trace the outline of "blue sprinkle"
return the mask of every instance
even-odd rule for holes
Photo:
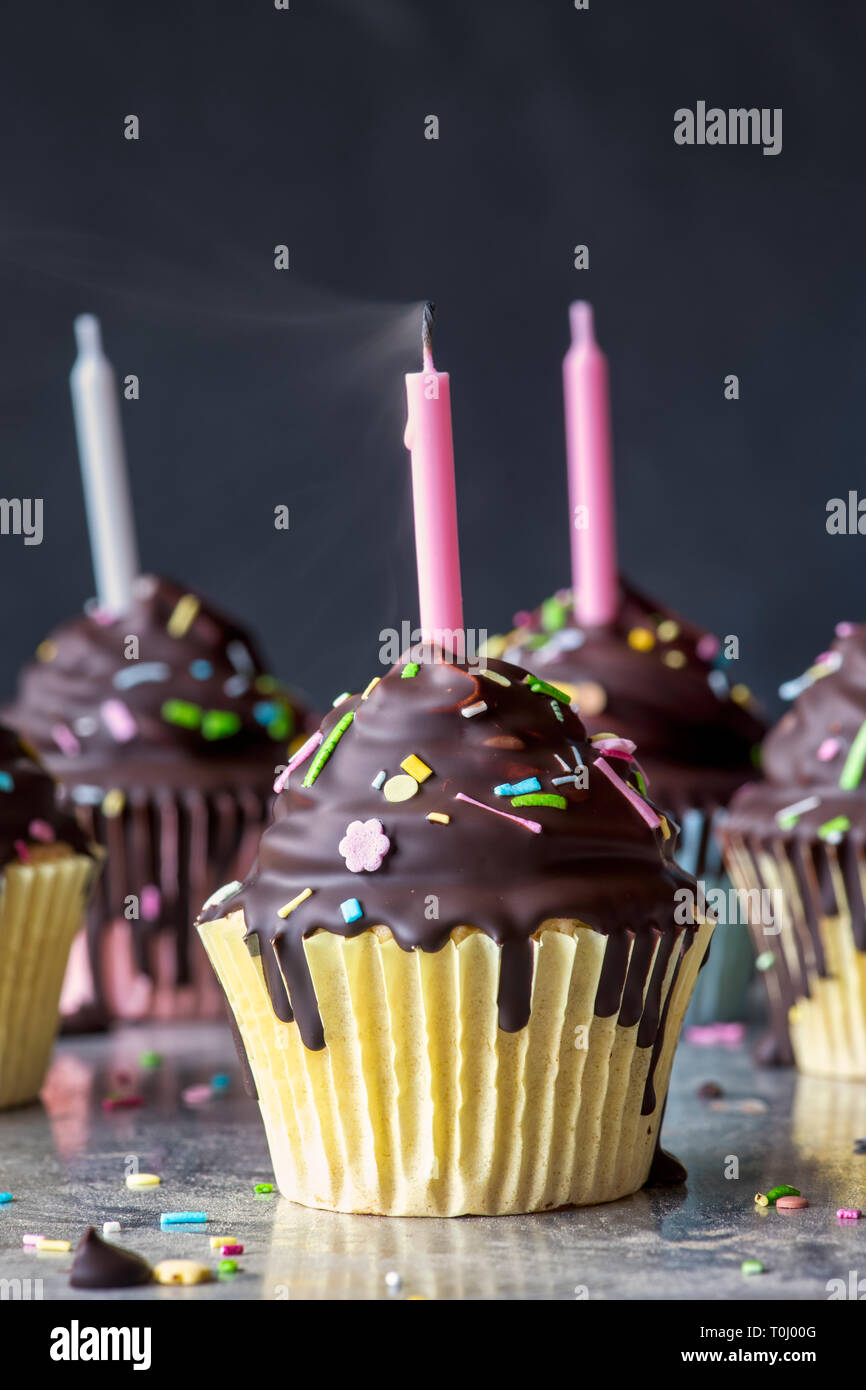
[[[231,1078],[229,1074],[225,1073],[217,1073],[211,1078],[210,1083],[211,1088],[218,1091],[226,1090],[231,1086]]]
[[[205,1212],[188,1211],[190,1212],[165,1212],[160,1215],[160,1221],[161,1225],[167,1225],[183,1223],[205,1223],[209,1220]]]
[[[7,1204],[13,1200],[13,1194],[10,1192],[0,1192],[0,1204]]]
[[[260,701],[255,704],[253,711],[255,719],[262,725],[267,727],[278,717],[281,712],[278,706],[273,701]]]
[[[4,772],[0,772],[0,790],[7,791],[12,791],[14,788],[14,780],[8,772],[2,771]]]
[[[513,791],[512,785],[509,783],[503,783],[494,787],[494,794],[498,796],[508,796],[512,795]]]
[[[340,907],[344,920],[347,924],[359,920],[363,915],[363,910],[359,901],[357,898],[351,898],[341,902]]]
[[[197,680],[208,680],[213,674],[214,669],[211,663],[205,659],[201,658],[193,661],[189,667],[190,674]]]
[[[494,795],[503,796],[520,795],[533,792],[541,791],[541,784],[538,778],[531,777],[514,784],[504,783],[494,787]]]
[[[168,664],[161,662],[144,663],[136,662],[118,670],[113,674],[112,681],[115,687],[119,689],[125,689],[144,682],[160,682],[168,679],[171,673]]]

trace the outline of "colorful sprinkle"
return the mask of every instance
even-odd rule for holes
[[[232,1242],[220,1247],[220,1251],[223,1256],[239,1255],[244,1253],[244,1247],[242,1243]]]
[[[307,887],[285,904],[279,909],[277,914],[280,918],[285,919],[305,901],[312,896],[313,889]]]
[[[355,716],[354,711],[349,711],[341,718],[322,743],[301,785],[306,788],[314,784],[324,766],[330,758],[333,751],[353,721]]]
[[[140,663],[136,662],[118,670],[113,674],[112,683],[117,689],[127,689],[142,683],[166,681],[170,675],[170,669],[168,665],[162,662]]]
[[[363,701],[367,700],[374,689],[380,683],[381,677],[373,677],[365,689],[361,696],[361,700]]]
[[[105,1221],[102,1226],[103,1235],[109,1235],[119,1233],[121,1230],[121,1222],[110,1220],[112,1221]]]
[[[142,887],[140,895],[140,907],[143,920],[148,921],[157,921],[160,915],[162,901],[160,889],[155,884],[147,884]]]
[[[846,790],[856,790],[860,785],[866,760],[866,721],[864,721],[855,736],[845,761],[839,781],[839,788]]]
[[[698,657],[704,661],[710,661],[714,659],[721,649],[721,642],[714,634],[706,633],[701,636],[696,645],[696,652]]]
[[[503,687],[507,687],[511,685],[510,679],[500,673],[488,668],[479,668],[478,675],[487,679]]]
[[[830,761],[836,756],[839,751],[841,746],[838,739],[831,737],[827,737],[822,741],[817,750],[816,756],[819,761],[824,762]]]
[[[131,1173],[126,1176],[126,1186],[130,1189],[140,1189],[158,1186],[161,1182],[160,1176],[152,1173],[142,1172]]]
[[[545,632],[552,633],[559,631],[566,624],[569,614],[568,608],[555,597],[550,597],[541,603],[540,618],[542,627]]]
[[[27,1246],[36,1246],[38,1243],[47,1238],[42,1234],[26,1234],[22,1236],[22,1245]]]
[[[276,720],[281,712],[281,707],[274,701],[269,700],[256,702],[253,707],[253,714],[256,721],[261,725],[266,728]]]
[[[625,797],[650,827],[654,829],[659,828],[661,823],[658,814],[626,783],[617,775],[602,756],[595,760],[593,767],[599,769],[603,774]]]
[[[723,671],[715,669],[709,672],[707,676],[707,681],[710,687],[717,698],[721,700],[729,698],[729,684],[726,676]]]
[[[268,1182],[255,1183],[254,1192],[259,1195],[265,1195],[273,1193],[274,1189],[273,1184]]]
[[[633,758],[636,748],[635,743],[630,739],[607,734],[600,734],[593,737],[591,741],[596,749],[607,757],[611,757],[629,760]]]
[[[207,1213],[202,1211],[177,1211],[160,1213],[160,1225],[169,1225],[190,1223],[195,1224],[205,1224],[208,1220]]]
[[[218,1272],[221,1274],[232,1274],[237,1272],[238,1268],[237,1261],[230,1258],[223,1258],[218,1265]]]
[[[13,1201],[13,1194],[10,1192],[0,1192],[0,1204],[7,1204]],[[42,1237],[38,1237],[38,1239],[42,1239]]]
[[[101,804],[101,808],[103,815],[107,818],[112,819],[121,815],[124,809],[126,802],[125,795],[121,789],[117,788],[113,788],[106,793]]]
[[[255,670],[255,665],[248,649],[244,643],[238,639],[234,639],[227,644],[226,653],[235,670],[251,676]]]
[[[387,778],[387,772],[384,770],[380,770],[376,775],[371,784],[374,789],[380,790]]]
[[[170,636],[177,638],[183,637],[187,632],[194,621],[200,609],[200,601],[195,595],[185,594],[178,601],[167,623],[167,630]]]
[[[212,1273],[208,1267],[196,1261],[185,1259],[168,1259],[159,1262],[152,1270],[152,1277],[159,1283],[163,1285],[179,1285],[188,1286],[210,1281],[212,1277]]]
[[[679,635],[680,629],[678,624],[673,619],[664,619],[658,624],[657,631],[657,636],[660,641],[667,642],[675,640]]]
[[[41,662],[45,663],[53,661],[57,657],[58,649],[57,644],[48,639],[44,639],[36,648],[36,658]]]
[[[28,845],[22,839],[17,839],[13,842],[13,846],[19,859],[24,863],[30,863],[32,857]]]
[[[201,729],[202,736],[207,740],[214,741],[233,736],[242,728],[242,719],[235,711],[209,710],[203,714]]]
[[[144,1104],[142,1095],[132,1094],[126,1095],[115,1095],[104,1098],[101,1103],[102,1109],[108,1112],[121,1109],[126,1109],[137,1108]]]
[[[487,711],[488,707],[487,703],[482,700],[469,705],[461,707],[460,712],[464,718],[470,718]]]
[[[400,765],[402,769],[419,783],[423,783],[426,779],[432,775],[432,769],[427,765],[415,754],[410,754],[402,761]]]
[[[821,839],[831,843],[839,843],[844,835],[851,827],[851,820],[842,814],[829,820],[817,828],[817,834]]]
[[[146,1069],[158,1069],[162,1064],[162,1055],[155,1051],[146,1051],[139,1056],[139,1065]]]
[[[225,1245],[235,1243],[235,1237],[231,1236],[213,1236],[209,1238],[210,1249],[220,1249]]]
[[[771,951],[764,951],[758,955],[755,962],[757,970],[763,973],[771,968],[775,962],[775,954]]]
[[[53,827],[46,821],[39,819],[34,819],[29,823],[28,832],[31,840],[46,843],[50,843],[56,841],[56,833]]]
[[[317,747],[322,743],[324,736],[320,729],[313,733],[293,756],[287,765],[279,775],[274,784],[274,792],[279,793],[285,788],[293,771],[307,760]]]
[[[228,1090],[231,1086],[232,1082],[232,1077],[227,1073],[221,1072],[213,1075],[210,1081],[210,1086],[214,1091],[221,1092]]]
[[[635,650],[641,652],[649,652],[655,645],[655,636],[649,629],[638,627],[630,630],[627,636],[627,640],[630,647]]]
[[[365,821],[355,820],[348,825],[344,836],[337,847],[345,860],[347,869],[351,872],[374,872],[380,868],[384,858],[390,849],[390,840],[384,832],[382,824],[378,819],[372,818]]]
[[[80,743],[66,724],[58,723],[52,727],[51,734],[60,751],[67,756],[76,756],[81,750]]]
[[[230,697],[237,698],[245,694],[249,687],[249,680],[247,676],[242,674],[235,674],[225,680],[223,687],[224,693]]]
[[[418,792],[419,784],[415,779],[407,774],[398,774],[387,780],[383,787],[383,793],[388,802],[397,803],[408,800]]]
[[[420,667],[418,663],[414,662],[408,662],[403,668],[401,674],[401,679],[414,678],[418,674]]]
[[[815,809],[820,805],[820,798],[816,796],[811,796],[780,809],[776,814],[776,822],[783,828],[790,828],[797,823],[799,816]]]
[[[530,675],[525,678],[525,682],[533,693],[542,694],[567,705],[571,704],[571,695],[564,692],[559,688]]]
[[[202,681],[210,679],[214,673],[214,668],[211,662],[203,658],[198,658],[191,663],[188,668],[191,675],[196,679]]]
[[[772,1187],[766,1195],[768,1203],[772,1205],[780,1198],[789,1197],[800,1197],[800,1190],[790,1185],[783,1184]]]
[[[681,669],[686,665],[687,659],[685,654],[680,649],[673,649],[666,651],[663,655],[663,660],[666,665],[673,669]]]
[[[345,900],[340,904],[340,908],[344,921],[349,924],[360,919],[363,915],[363,910],[359,901],[357,898],[350,898]]]
[[[0,774],[0,790],[8,792],[14,790],[14,778],[7,772],[3,770]]]
[[[35,1248],[37,1251],[56,1252],[66,1253],[71,1249],[71,1243],[67,1240],[42,1238],[36,1242]]]
[[[752,693],[749,687],[742,683],[736,683],[731,688],[730,693],[730,697],[733,702],[743,707],[748,706],[752,700]]]
[[[117,742],[127,742],[134,738],[138,730],[137,724],[128,707],[122,700],[112,699],[101,703],[100,710],[103,721],[112,737]]]
[[[482,803],[460,792],[455,795],[455,799],[459,800],[514,822],[535,833],[540,833],[543,828],[539,822],[515,816]]]
[[[198,728],[202,719],[202,710],[200,706],[194,703],[177,699],[169,699],[162,704],[160,713],[165,722],[182,727],[193,729]]]
[[[448,814],[437,812],[429,812],[426,817],[427,820],[434,823],[445,824],[445,825],[450,824],[450,817]]]
[[[741,1263],[741,1273],[745,1276],[757,1275],[764,1272],[764,1267],[761,1261],[754,1259],[747,1259]]]
[[[204,1083],[186,1088],[181,1092],[181,1097],[184,1103],[194,1106],[204,1104],[211,1100],[213,1096],[212,1089],[209,1084]]]
[[[576,785],[583,779],[577,774],[574,773],[551,779],[551,784],[555,786],[570,784]]]
[[[213,907],[234,896],[242,886],[240,881],[235,880],[220,887],[212,893],[203,905],[202,910],[203,912]]]
[[[521,795],[541,790],[541,783],[537,777],[530,777],[516,783],[503,783],[494,787],[494,794],[498,796],[506,796]]]
[[[77,804],[86,805],[96,805],[100,803],[104,796],[104,789],[98,786],[86,784],[80,784],[72,789],[72,798]]]
[[[549,793],[533,793],[525,795],[521,795],[511,799],[511,805],[516,808],[523,807],[546,807],[563,810],[567,808],[567,799],[561,795]]]
[[[553,712],[558,722],[563,723],[564,721],[564,716],[562,712],[561,706],[557,699],[551,698],[550,703]]]
[[[855,1208],[846,1209],[842,1208],[836,1211],[837,1218],[844,1220],[859,1220],[862,1214],[861,1209]]]

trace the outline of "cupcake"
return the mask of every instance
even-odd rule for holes
[[[533,612],[516,615],[517,628],[505,638],[492,639],[488,650],[525,666],[570,695],[589,734],[608,733],[633,739],[653,800],[671,814],[681,829],[676,858],[703,883],[707,895],[726,887],[715,829],[734,790],[756,773],[754,753],[765,731],[748,688],[729,680],[730,663],[723,658],[720,640],[622,583],[618,610],[612,623],[583,628],[576,625],[570,591],[561,591]],[[737,921],[719,921],[707,965],[699,977],[688,1021],[697,1024],[742,1019],[754,958],[746,925]]]
[[[866,1080],[866,911],[864,907],[864,837],[866,833],[866,626],[839,624],[834,642],[803,677],[783,688],[781,693],[797,700],[765,740],[762,752],[763,782],[743,788],[734,799],[723,834],[726,861],[733,880],[746,896],[758,960],[767,989],[775,1040],[775,1060],[793,1060],[804,1074]]]
[[[640,1188],[651,1174],[677,1035],[713,927],[705,921],[680,926],[674,904],[696,884],[673,860],[675,837],[662,813],[644,795],[631,744],[620,738],[591,743],[566,694],[498,659],[480,667],[425,656],[414,648],[406,660],[336,707],[290,763],[249,879],[222,890],[203,912],[198,928],[233,1012],[257,1091],[279,1189],[294,1202],[332,1210],[400,1215],[504,1214],[615,1200]]]
[[[70,946],[84,916],[88,894],[97,869],[98,855],[75,820],[58,807],[55,785],[14,731],[0,724],[0,1110],[36,1099],[44,1079],[58,1024],[58,1001]]]
[[[28,738],[58,781],[85,834],[107,848],[107,865],[89,915],[86,937],[77,943],[64,997],[65,1010],[83,1022],[101,1016],[220,1016],[223,1004],[191,923],[200,902],[216,885],[250,864],[279,768],[285,765],[289,744],[300,734],[304,713],[267,672],[249,634],[198,594],[166,579],[144,576],[134,582],[131,608],[118,618],[93,607],[50,633],[21,674],[17,696],[4,718]]]

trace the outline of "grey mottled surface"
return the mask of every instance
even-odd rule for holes
[[[680,1045],[664,1131],[666,1145],[681,1157],[691,1172],[686,1189],[658,1189],[603,1207],[520,1217],[437,1220],[357,1217],[305,1210],[278,1197],[255,1197],[254,1184],[272,1177],[256,1105],[243,1095],[228,1029],[205,1025],[150,1025],[59,1043],[44,1104],[0,1115],[0,1190],[12,1191],[15,1201],[0,1208],[0,1278],[42,1279],[45,1299],[107,1297],[69,1290],[70,1255],[29,1253],[20,1244],[25,1231],[77,1241],[86,1225],[119,1219],[124,1231],[115,1239],[151,1259],[189,1256],[217,1266],[207,1236],[232,1233],[245,1245],[241,1272],[229,1279],[185,1289],[150,1287],[112,1295],[121,1298],[173,1300],[421,1297],[431,1299],[572,1299],[583,1285],[590,1299],[826,1299],[828,1279],[866,1276],[866,1220],[844,1227],[835,1217],[837,1206],[866,1206],[866,1157],[852,1154],[853,1136],[866,1134],[866,1086],[821,1082],[753,1069],[746,1051]],[[799,1186],[812,1204],[805,1212],[756,1211],[753,1194],[783,1181]],[[106,1113],[99,1107],[114,1073],[130,1071],[147,1102],[141,1109]],[[234,1081],[229,1095],[194,1109],[180,1101],[181,1089],[228,1070]],[[768,1108],[755,1114],[712,1109],[694,1095],[706,1079],[722,1084],[728,1102],[758,1097]],[[206,1209],[209,1225],[193,1230],[160,1231],[159,1211]],[[128,1191],[123,1177],[129,1159],[163,1177],[160,1189]],[[166,1059],[159,1071],[139,1073],[138,1057],[152,1047]],[[744,1258],[762,1259],[767,1273],[746,1280],[739,1269]],[[402,1291],[389,1294],[383,1276],[392,1269],[402,1275]],[[739,1162],[739,1178],[725,1178],[732,1156]]]

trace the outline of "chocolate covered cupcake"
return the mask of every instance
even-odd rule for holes
[[[270,800],[275,775],[301,730],[304,713],[265,669],[250,635],[198,594],[166,579],[144,576],[134,582],[132,607],[118,618],[93,607],[50,633],[21,674],[17,697],[4,716],[35,745],[52,774],[58,778],[84,832],[108,850],[107,868],[93,903],[76,970],[64,993],[70,1011],[95,1001],[99,1009],[118,1016],[220,1014],[221,1000],[190,924],[203,896],[249,861]]]
[[[730,678],[731,663],[724,659],[719,639],[622,583],[618,610],[612,623],[584,628],[576,624],[570,591],[561,591],[533,612],[515,615],[517,626],[507,637],[492,639],[488,650],[524,665],[568,693],[590,735],[606,732],[634,740],[653,801],[671,813],[681,829],[677,859],[711,891],[722,885],[722,862],[714,829],[734,791],[757,772],[755,756],[764,728],[749,689]],[[688,1021],[702,1023],[742,1018],[754,958],[745,924],[736,921],[717,925],[707,969],[700,973]]]
[[[333,1210],[412,1215],[518,1212],[612,1200],[639,1189],[651,1171],[678,1030],[713,927],[676,924],[675,893],[696,887],[673,860],[675,836],[659,808],[646,798],[631,744],[620,737],[591,741],[564,693],[499,660],[478,667],[424,658],[420,650],[335,708],[289,766],[251,877],[220,892],[204,911],[198,928],[231,1005],[256,1085],[280,1191],[292,1200]]]
[[[818,1076],[866,1079],[866,910],[864,904],[864,843],[866,832],[866,626],[841,623],[830,650],[821,654],[806,674],[781,690],[796,703],[766,738],[762,752],[763,782],[743,788],[734,799],[723,836],[727,866],[750,909],[755,947],[767,989],[774,1029],[776,1061],[795,1060],[800,1071]]]
[[[44,1079],[59,1019],[58,1006],[63,975],[73,939],[83,920],[88,896],[98,868],[99,855],[75,820],[59,807],[54,783],[14,731],[0,724],[0,1109],[35,1100]]]

